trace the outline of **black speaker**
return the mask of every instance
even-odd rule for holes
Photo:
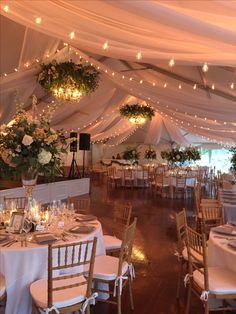
[[[74,139],[70,144],[70,152],[77,152],[77,133],[75,132],[71,132],[70,134],[70,138],[74,138]]]
[[[79,144],[79,150],[90,150],[90,134],[86,133],[80,133]]]

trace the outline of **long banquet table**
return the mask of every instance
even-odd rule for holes
[[[28,241],[27,243],[27,247],[21,247],[20,242],[17,242],[9,247],[0,247],[0,270],[3,275],[4,274],[7,294],[7,301],[5,314],[31,314],[31,306],[32,302],[29,290],[31,283],[39,279],[46,278],[47,274],[47,245],[43,245]],[[97,221],[93,223],[94,231],[88,234],[67,236],[69,241],[65,243],[76,242],[91,239],[98,237],[96,255],[105,255],[105,249],[101,224]],[[63,240],[59,240],[55,243],[63,244]]]

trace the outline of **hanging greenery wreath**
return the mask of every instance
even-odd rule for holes
[[[144,123],[146,119],[151,120],[154,115],[155,115],[155,111],[151,106],[147,105],[139,105],[138,103],[136,104],[126,104],[120,108],[120,115],[132,121],[133,122],[138,124],[139,122]],[[133,120],[133,121],[131,120],[132,118]]]
[[[76,64],[74,62],[70,61],[59,63],[54,59],[50,64],[41,64],[41,70],[37,77],[38,82],[43,88],[47,92],[52,92],[56,97],[65,99],[66,100],[76,100],[82,96],[91,92],[94,92],[98,86],[99,80],[99,73],[94,67],[90,65]]]

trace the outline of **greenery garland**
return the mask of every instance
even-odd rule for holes
[[[123,156],[122,156],[124,160],[138,161],[136,160],[138,160],[140,156],[140,152],[138,152],[137,148],[128,147],[123,153]]]
[[[74,62],[70,61],[59,63],[55,60],[54,60],[48,64],[41,64],[41,70],[37,77],[38,82],[43,88],[47,92],[54,92],[60,88],[65,90],[69,88],[76,89],[83,94],[87,94],[94,91],[98,87],[99,79],[99,73],[94,67],[90,65],[76,64]]]
[[[184,149],[178,147],[176,148],[172,148],[171,150],[163,151],[161,153],[161,157],[169,162],[173,164],[177,164],[181,165],[187,162],[190,162],[195,161],[201,159],[201,156],[199,151],[194,147],[188,147]]]
[[[112,160],[108,163],[104,163],[101,159],[100,163],[104,166],[108,167],[112,166],[113,163],[117,164],[121,166],[127,166],[134,165],[138,164],[138,161],[134,161],[130,163],[124,163],[117,160]]]
[[[138,103],[136,104],[126,104],[120,108],[120,112],[121,116],[122,116],[129,119],[132,118],[136,118],[140,117],[151,120],[152,118],[155,114],[155,110],[151,107],[147,105],[139,105]]]

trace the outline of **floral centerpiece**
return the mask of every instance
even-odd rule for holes
[[[141,124],[145,122],[147,118],[150,121],[155,114],[155,110],[151,107],[147,105],[141,105],[137,103],[138,104],[127,104],[123,106],[120,108],[120,112],[121,116],[125,117],[125,118],[129,119],[130,122],[137,124]]]
[[[165,158],[169,163],[173,164],[182,165],[187,162],[190,163],[193,161],[199,160],[201,158],[200,153],[196,148],[192,147],[188,147],[184,149],[179,147],[175,147],[177,148],[173,148],[170,150],[163,151],[161,152],[161,156],[164,160]]]
[[[39,173],[51,179],[61,173],[60,167],[62,163],[61,154],[66,152],[66,149],[68,145],[61,131],[56,131],[49,126],[49,112],[47,112],[39,118],[25,111],[21,106],[17,106],[17,110],[13,120],[7,125],[2,125],[0,128],[0,157],[1,175],[15,174],[19,176],[26,173],[30,174]]]
[[[145,152],[145,159],[151,160],[156,159],[156,151],[152,149],[147,149]]]
[[[137,148],[133,148],[129,147],[123,152],[123,158],[124,160],[128,160],[134,163],[136,162],[136,164],[140,156],[140,152],[138,152]]]
[[[52,92],[56,98],[60,98],[64,100],[77,100],[84,95],[94,91],[98,87],[99,77],[99,73],[94,67],[90,65],[76,64],[74,62],[70,61],[59,63],[54,59],[50,64],[41,64],[41,71],[38,75],[37,79],[40,84],[46,92]]]

